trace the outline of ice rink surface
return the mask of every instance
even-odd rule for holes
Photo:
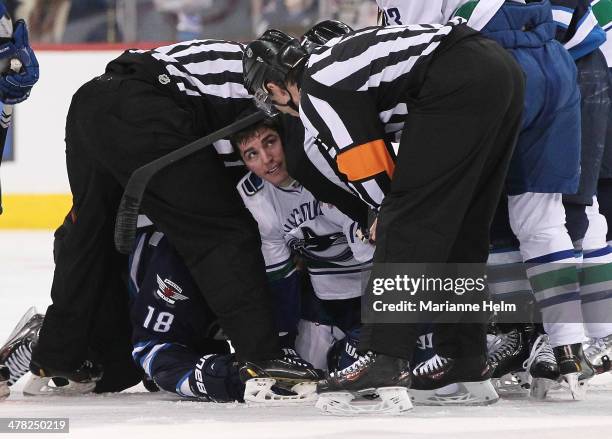
[[[219,404],[182,401],[170,394],[149,394],[140,386],[122,394],[69,397],[27,398],[20,393],[24,378],[13,387],[11,396],[0,404],[0,418],[15,417],[67,417],[70,421],[69,437],[114,439],[157,438],[182,439],[186,438],[295,439],[311,438],[326,439],[426,438],[497,439],[515,438],[522,439],[612,438],[612,373],[593,381],[587,401],[573,402],[563,393],[556,393],[554,401],[536,402],[525,399],[503,400],[489,407],[467,407],[453,408],[417,407],[406,415],[395,417],[354,417],[348,418],[324,416],[313,407],[249,407],[239,404]],[[52,232],[0,232],[0,339],[2,343],[27,308],[33,304],[43,313],[50,302],[49,293],[53,271],[52,252]],[[45,437],[45,434],[21,434],[17,437]],[[66,437],[61,434],[52,437]]]

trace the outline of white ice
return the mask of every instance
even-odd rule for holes
[[[0,418],[15,417],[67,417],[70,421],[70,437],[111,439],[115,433],[117,438],[165,438],[184,439],[193,437],[212,439],[229,438],[252,439],[351,439],[404,438],[527,439],[612,438],[612,374],[605,374],[592,384],[586,401],[573,402],[564,394],[556,394],[553,402],[535,402],[523,399],[503,400],[493,406],[450,408],[417,407],[410,413],[396,417],[362,417],[342,418],[321,415],[314,407],[253,408],[238,404],[219,404],[182,401],[170,394],[149,394],[140,386],[120,394],[40,398],[25,397],[21,394],[24,378],[13,387],[11,396],[0,404]],[[50,302],[49,292],[53,273],[52,250],[52,234],[48,232],[0,232],[0,343],[6,338],[25,310],[33,304],[43,313]],[[37,438],[46,436],[38,434],[30,436]]]

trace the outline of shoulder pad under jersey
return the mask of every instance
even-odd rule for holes
[[[250,172],[239,182],[239,189],[247,196],[252,196],[261,190],[264,186],[264,181],[259,177],[252,172]]]

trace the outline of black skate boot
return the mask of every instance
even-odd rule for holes
[[[586,357],[592,365],[597,374],[604,373],[612,370],[612,334],[602,338],[591,338],[584,349],[584,353]]]
[[[9,385],[8,384],[10,377],[10,372],[8,367],[0,364],[0,401],[8,397],[10,393]]]
[[[102,366],[94,363],[88,360],[84,361],[81,366],[73,370],[61,370],[44,366],[39,364],[33,359],[30,364],[30,372],[32,372],[32,377],[23,390],[24,395],[32,396],[62,394],[82,394],[91,392],[95,387],[97,382],[102,378],[103,372]],[[52,380],[54,385],[50,384]]]
[[[300,357],[297,354],[293,349],[283,349],[283,357],[274,359],[255,361],[247,361],[240,369],[240,378],[244,382],[253,378],[273,378],[279,386],[288,388],[300,382],[315,382],[322,378],[322,373]]]
[[[492,382],[499,395],[515,395],[526,394],[529,390],[529,375],[523,368],[523,363],[529,358],[529,351],[528,334],[522,329],[514,329],[507,333],[500,335],[497,342],[492,345],[487,358],[492,370]]]
[[[397,386],[409,388],[411,383],[410,370],[408,366],[408,361],[400,358],[368,352],[349,367],[339,371],[330,373],[328,377],[317,384],[317,393],[322,393],[340,391],[345,391],[354,392],[360,394],[373,394],[375,389],[381,387]]]
[[[317,392],[319,396],[316,406],[325,412],[338,414],[357,413],[396,414],[412,409],[412,405],[407,390],[411,384],[411,374],[408,361],[403,359],[369,351],[348,367],[339,371],[331,372],[326,379],[319,382],[317,386]],[[357,397],[364,397],[375,403],[367,405],[355,403],[351,404],[352,400]]]
[[[496,402],[499,398],[490,380],[491,370],[485,357],[468,357],[455,359],[434,355],[431,359],[418,365],[413,371],[413,381],[410,393],[415,404],[430,405],[488,405]]]
[[[584,354],[581,342],[569,345],[564,345],[553,348],[553,352],[557,362],[562,379],[567,385],[567,387],[575,400],[581,400],[585,398],[589,380],[595,375],[595,371],[589,361]]]
[[[554,389],[559,387],[560,376],[559,369],[551,347],[549,343],[547,335],[541,333],[534,342],[528,359],[524,362],[523,366],[529,373],[531,380],[530,396],[537,399],[544,400],[550,390]]]
[[[10,372],[10,377],[7,384],[11,386],[29,371],[29,366],[32,354],[32,350],[38,339],[38,334],[44,318],[44,315],[37,313],[35,308],[31,307],[26,312],[14,329],[5,344],[0,349],[0,364],[7,366]]]
[[[281,358],[256,361],[246,361],[239,370],[240,379],[245,383],[244,401],[254,403],[301,403],[314,401],[315,397],[316,382],[323,377],[322,372],[300,357],[293,349],[285,348]]]

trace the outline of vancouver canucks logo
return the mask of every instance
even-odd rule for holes
[[[167,279],[162,280],[160,276],[156,275],[158,286],[158,288],[155,292],[157,296],[169,304],[174,305],[177,300],[181,301],[186,300],[189,298],[186,296],[181,294],[182,288],[175,283]]]
[[[294,250],[308,258],[314,260],[321,260],[329,262],[340,262],[352,259],[352,253],[347,244],[347,240],[345,236],[342,232],[334,233],[323,235],[317,235],[310,227],[300,226],[303,235],[303,239],[293,239],[289,242],[289,246]],[[343,245],[344,249],[338,254],[333,254],[333,246]]]
[[[340,232],[326,235],[319,235],[315,234],[311,228],[307,227],[301,227],[303,233],[304,239],[304,249],[314,252],[321,252],[327,250],[334,245],[344,238],[344,234]],[[346,242],[346,239],[343,240]]]

